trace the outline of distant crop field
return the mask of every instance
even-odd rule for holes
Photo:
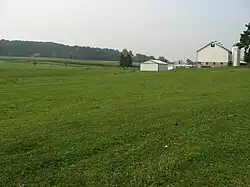
[[[2,61],[9,62],[28,63],[32,63],[36,60],[37,64],[49,64],[49,66],[52,62],[52,64],[65,65],[66,62],[68,66],[105,66],[112,67],[112,66],[116,67],[119,65],[118,62],[114,61],[104,61],[86,60],[69,59],[57,58],[49,58],[35,57],[37,58],[31,57],[6,57],[0,56],[0,62]]]
[[[23,184],[29,186],[168,186],[250,186],[250,180],[250,114],[250,69],[245,68],[231,69],[227,68],[215,69],[177,69],[176,71],[155,73],[134,71],[123,71],[119,68],[46,68],[34,68],[30,63],[24,68],[5,66],[0,63],[0,186],[18,186]]]
[[[60,68],[64,68],[65,66],[63,64],[53,63],[37,63],[36,66],[31,62],[22,62],[6,61],[0,60],[0,70],[7,69],[15,69],[13,70],[22,69],[45,69],[58,68],[56,69]],[[69,67],[71,67],[70,65]]]

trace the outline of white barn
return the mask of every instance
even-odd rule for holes
[[[140,65],[140,71],[160,71],[169,70],[170,67],[169,67],[167,63],[159,60],[147,60],[149,61],[142,62]]]
[[[197,51],[197,59],[198,67],[218,67],[227,66],[230,64],[228,63],[232,63],[232,51],[231,51],[223,46],[224,45],[216,41],[215,42],[211,42],[203,47]]]

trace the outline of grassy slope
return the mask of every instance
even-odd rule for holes
[[[116,69],[104,69],[100,68],[95,70],[73,69],[59,69],[0,70],[0,186],[15,186],[22,183],[43,186],[47,185],[76,186],[170,186],[246,186],[250,184],[250,150],[249,146],[250,126],[250,82],[248,69],[205,69],[179,70],[175,72],[145,73],[124,73]]]

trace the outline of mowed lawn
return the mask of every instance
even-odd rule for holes
[[[171,72],[148,73],[123,71],[118,68],[93,68],[88,69],[80,68],[40,69],[29,68],[25,69],[5,68],[0,69],[0,186],[17,186],[21,184],[39,186],[162,186],[250,186],[250,69],[239,68],[235,69],[181,69]]]

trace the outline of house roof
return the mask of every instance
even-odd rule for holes
[[[187,63],[181,60],[176,60],[178,61],[169,62],[169,64],[187,64]]]
[[[240,59],[240,64],[247,64],[247,62],[245,62],[241,60]]]
[[[217,44],[219,43],[214,42],[210,42],[210,43],[206,45],[198,50],[196,51],[198,52],[202,50],[213,43],[218,46],[231,53],[233,52],[231,51],[225,47],[221,45]]]
[[[179,60],[172,63],[176,64],[187,64],[187,63],[181,60]]]
[[[162,64],[167,65],[167,63],[159,60],[149,60],[147,61],[141,63],[143,63],[152,62],[158,64]]]

